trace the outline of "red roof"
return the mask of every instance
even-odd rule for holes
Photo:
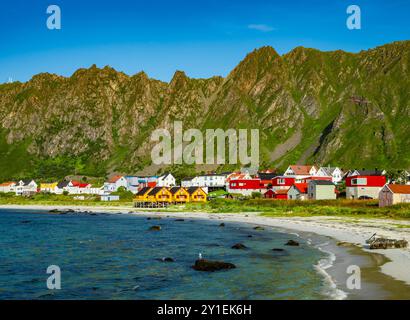
[[[393,193],[402,194],[410,194],[410,185],[405,185],[393,184],[389,184],[388,187]]]
[[[273,192],[277,195],[286,194],[287,194],[287,193],[289,189],[279,189]]]
[[[72,185],[75,187],[84,188],[88,186],[90,185],[87,183],[82,183],[78,181],[71,181]]]
[[[309,165],[291,165],[290,167],[293,172],[297,175],[310,175],[310,171],[313,166]]]
[[[1,187],[10,186],[16,183],[14,182],[5,182],[0,184]]]
[[[308,184],[306,183],[295,183],[294,185],[300,193],[305,194],[309,193],[308,192]]]
[[[119,175],[115,175],[117,176],[114,176],[109,179],[109,183],[114,183],[116,182],[124,176]]]

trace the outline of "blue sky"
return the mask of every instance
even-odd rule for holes
[[[307,1],[289,0],[271,1],[255,0],[144,0],[117,0],[113,1],[77,0],[13,0],[2,0],[0,6],[0,82],[6,82],[10,77],[14,80],[26,81],[39,72],[49,72],[69,76],[77,69],[95,64],[100,67],[107,65],[131,75],[143,70],[151,77],[169,82],[176,70],[184,70],[188,76],[199,78],[217,75],[225,76],[253,49],[266,45],[273,46],[281,55],[298,46],[312,47],[324,50],[340,49],[355,52],[394,41],[410,39],[410,0],[311,0]],[[348,30],[346,26],[346,8],[352,4],[360,5],[362,13],[362,30]],[[46,10],[50,4],[60,5],[62,13],[62,30],[49,30],[46,26],[47,15]]]

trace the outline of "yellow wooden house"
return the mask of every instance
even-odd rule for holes
[[[144,187],[137,193],[134,199],[134,201],[139,202],[147,202],[148,200],[148,194],[153,188],[148,187]]]
[[[170,191],[172,194],[173,198],[173,202],[181,204],[181,203],[185,203],[189,202],[189,192],[183,187],[174,187],[170,189]]]
[[[40,191],[42,192],[55,193],[58,182],[53,182],[51,183],[41,183],[40,186]]]
[[[207,200],[207,195],[205,191],[202,188],[198,187],[189,187],[187,190],[189,194],[189,201],[192,202],[206,202]]]
[[[162,187],[153,187],[149,193],[148,191],[147,199],[149,202],[168,203],[172,203],[173,199],[172,194],[169,189],[170,188]]]

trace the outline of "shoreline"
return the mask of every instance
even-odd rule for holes
[[[0,205],[0,209],[27,210],[39,210],[46,211],[55,209],[60,210],[65,210],[72,209],[78,212],[82,211],[110,213],[113,214],[132,214],[144,216],[149,216],[154,214],[162,217],[185,218],[211,220],[215,220],[227,222],[235,222],[274,228],[281,229],[286,232],[293,232],[312,233],[321,236],[325,236],[348,245],[347,246],[355,249],[367,254],[377,254],[381,255],[385,258],[378,271],[384,275],[390,277],[407,285],[410,285],[410,248],[400,249],[372,250],[365,248],[365,240],[375,233],[395,239],[405,239],[410,242],[410,221],[403,220],[375,219],[366,218],[362,219],[358,218],[353,221],[342,217],[328,216],[306,217],[272,217],[264,216],[254,212],[244,213],[216,213],[194,212],[170,212],[144,211],[131,207],[66,206],[64,205],[46,206],[34,205]],[[398,225],[406,227],[393,228]]]

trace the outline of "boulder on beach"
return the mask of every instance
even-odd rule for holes
[[[152,226],[148,229],[151,231],[160,231],[161,230],[161,226]]]
[[[234,245],[230,248],[235,249],[247,249],[247,248],[244,244],[240,243],[238,243]]]
[[[299,243],[297,241],[293,240],[289,240],[285,245],[290,246],[299,246]]]
[[[257,230],[261,230],[259,231],[264,230],[264,228],[260,226],[257,226],[252,229]]]
[[[233,269],[237,267],[234,264],[226,262],[220,261],[215,261],[203,259],[199,259],[195,261],[195,265],[192,266],[193,269],[199,271],[207,271],[211,272],[220,270],[229,269]]]

